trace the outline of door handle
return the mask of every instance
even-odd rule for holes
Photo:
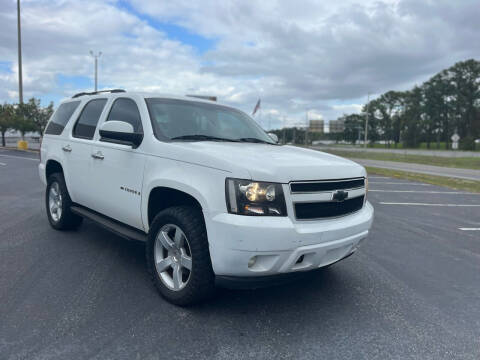
[[[62,149],[64,152],[71,152],[72,150],[71,146],[69,145],[65,145],[67,146],[63,146]]]
[[[96,153],[91,154],[91,155],[93,158],[103,160],[104,158],[104,156],[101,151],[97,151]]]

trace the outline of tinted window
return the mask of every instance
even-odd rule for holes
[[[77,122],[73,131],[73,136],[76,137],[88,139],[92,139],[94,135],[97,123],[107,100],[105,99],[96,99],[87,103],[83,109],[81,114]]]
[[[80,103],[80,101],[70,102],[61,104],[50,120],[44,134],[60,135],[68,122],[73,113],[76,109]]]
[[[123,121],[131,124],[135,132],[142,133],[142,127],[140,114],[138,108],[136,104],[132,99],[124,98],[118,98],[114,103],[110,111],[107,121],[115,120],[119,121]]]

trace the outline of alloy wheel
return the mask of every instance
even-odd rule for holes
[[[166,224],[159,231],[155,240],[154,251],[154,258],[156,270],[161,280],[165,286],[171,290],[176,291],[182,290],[187,284],[191,276],[192,264],[192,257],[189,243],[187,238],[181,228],[173,224]]]
[[[60,220],[62,213],[62,196],[60,192],[59,185],[57,182],[53,182],[50,187],[49,194],[49,205],[50,215],[52,219],[56,222]]]

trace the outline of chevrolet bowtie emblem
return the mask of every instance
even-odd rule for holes
[[[348,198],[348,193],[347,191],[339,190],[337,192],[336,190],[333,194],[332,200],[334,201],[341,202]]]

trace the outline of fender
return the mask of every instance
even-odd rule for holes
[[[225,189],[225,178],[232,175],[229,171],[214,169],[200,165],[182,162],[171,159],[148,156],[146,160],[142,190],[141,216],[145,231],[148,232],[148,199],[153,188],[158,187],[167,187],[184,192],[196,199],[201,206],[204,214],[213,214],[221,212],[226,212]]]
[[[191,196],[197,200],[200,204],[204,213],[209,211],[208,208],[208,204],[205,198],[198,190],[191,186],[181,182],[169,179],[163,179],[159,180],[155,180],[149,183],[144,189],[142,193],[142,206],[141,204],[142,221],[144,225],[145,230],[148,234],[149,229],[148,214],[148,203],[150,195],[153,190],[158,187],[165,187],[170,188],[181,191]]]
[[[64,178],[66,186],[71,198],[72,198],[72,201],[76,201],[72,197],[70,189],[71,188],[68,173],[68,166],[66,167],[64,163],[64,159],[57,155],[57,152],[48,151],[48,159],[46,159],[45,164],[45,173],[47,169],[47,165],[49,161],[54,161],[58,162],[61,166],[63,170]],[[46,180],[49,180],[46,178],[45,176]]]

